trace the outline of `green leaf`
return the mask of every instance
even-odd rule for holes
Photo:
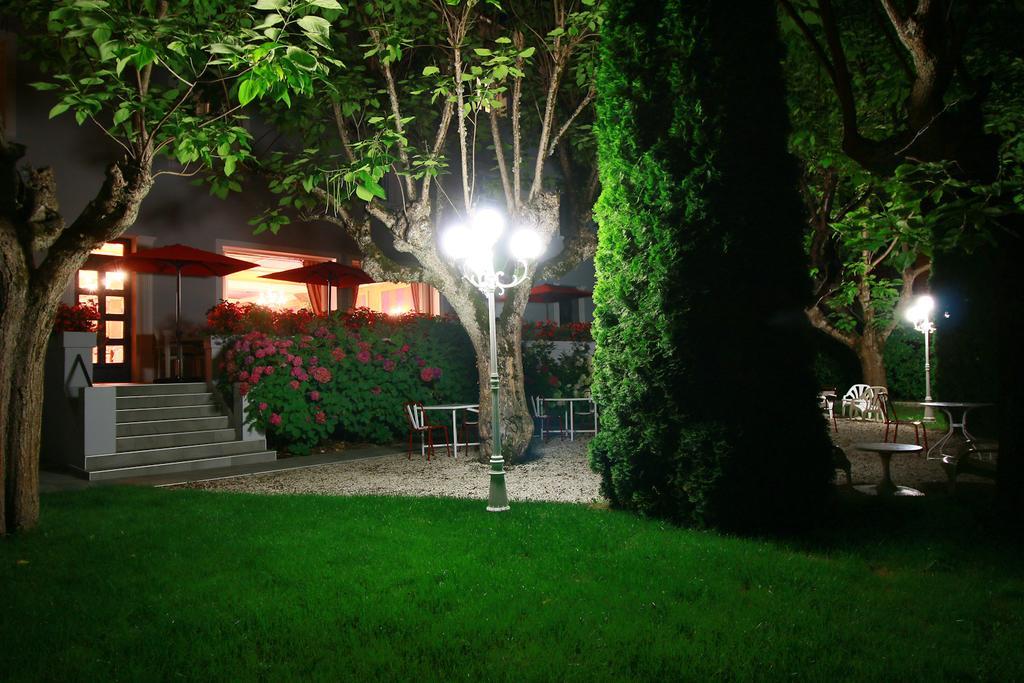
[[[325,9],[338,10],[343,10],[342,5],[335,0],[310,0],[311,4]]]
[[[105,25],[100,25],[92,32],[92,37],[97,46],[100,47],[105,43],[111,39],[112,32],[109,26]]]
[[[225,176],[231,176],[236,169],[237,158],[232,155],[225,157],[224,162],[224,170]]]
[[[330,23],[325,19],[321,17],[313,15],[308,15],[301,18],[297,21],[298,25],[303,29],[307,36],[315,42],[326,45],[327,39],[329,35]]]
[[[50,110],[48,119],[52,119],[70,109],[70,105],[64,102],[61,102],[56,105]]]
[[[116,110],[113,117],[113,124],[116,126],[122,123],[131,117],[131,110],[125,107],[123,107]]]
[[[252,6],[256,9],[261,10],[277,10],[285,8],[287,5],[287,0],[259,0]]]
[[[535,52],[535,48],[531,46],[519,52],[519,57],[524,58],[528,58],[532,56]]]
[[[362,201],[369,202],[373,200],[374,196],[372,192],[361,185],[356,185],[356,194]]]
[[[298,47],[291,46],[286,49],[286,56],[297,66],[302,69],[309,71],[315,70],[317,65],[317,60],[312,54]]]
[[[40,91],[45,91],[56,90],[59,86],[55,84],[51,83],[43,82],[34,82],[29,85],[34,89]]]
[[[474,51],[477,55],[482,56],[489,56],[493,53],[491,50],[484,48],[475,48]]]
[[[422,72],[422,76],[428,76],[436,74],[440,72],[440,69],[436,66],[425,66]]]
[[[240,104],[245,105],[247,104],[261,94],[259,86],[255,79],[250,78],[243,81],[239,84],[238,97]]]

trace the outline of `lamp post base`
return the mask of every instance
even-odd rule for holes
[[[505,472],[503,468],[503,459],[499,456],[492,455],[490,462],[491,467],[490,478],[489,493],[487,511],[492,512],[498,512],[509,511],[509,507],[506,487]]]

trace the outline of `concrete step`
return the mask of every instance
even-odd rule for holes
[[[263,451],[267,448],[263,439],[254,441],[234,441],[132,451],[119,452],[114,454],[87,456],[85,460],[85,471],[94,471],[209,458],[231,456],[254,452]]]
[[[117,452],[131,451],[215,443],[221,443],[236,440],[236,429],[230,428],[222,429],[198,430],[157,434],[117,437],[116,442]]]
[[[131,384],[116,385],[116,396],[121,397],[194,393],[208,392],[209,388],[204,382],[190,382],[188,383]]]
[[[145,421],[211,417],[222,415],[218,406],[210,404],[203,405],[160,408],[116,409],[116,424]]]
[[[127,409],[173,407],[214,404],[212,393],[208,392],[196,393],[156,394],[149,395],[120,397],[116,399],[116,409]]]
[[[168,419],[120,423],[116,425],[116,437],[144,436],[148,435],[210,430],[229,428],[230,424],[229,417],[224,415],[217,416],[179,419]]]
[[[89,480],[100,480],[121,479],[146,476],[176,473],[199,470],[241,466],[274,461],[278,457],[275,451],[257,451],[243,454],[153,464],[92,471],[85,472]]]

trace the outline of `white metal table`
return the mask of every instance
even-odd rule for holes
[[[457,412],[460,410],[466,410],[479,413],[479,404],[442,404],[440,405],[426,405],[422,406],[423,410],[451,411],[452,420],[452,444],[435,444],[435,447],[451,445],[455,456],[457,458],[459,445],[457,430]],[[479,445],[479,442],[467,442],[461,445],[466,449],[473,445]],[[424,446],[421,442],[421,458],[423,455]]]
[[[948,431],[928,450],[928,459],[944,459],[948,457],[956,459],[961,456],[957,453],[947,453],[944,449],[957,431],[960,439],[969,450],[973,448],[976,440],[967,428],[967,416],[970,411],[977,408],[991,407],[993,403],[967,402],[926,401],[918,403],[922,406],[942,409],[946,413],[948,420]]]
[[[591,397],[584,397],[580,398],[543,398],[544,403],[568,403],[568,416],[570,440],[574,440],[575,432],[596,434],[598,429],[598,411],[597,406]],[[592,429],[584,429],[576,430],[574,426],[574,404],[577,402],[589,402],[593,408],[594,424]]]
[[[896,454],[912,454],[922,452],[922,447],[918,445],[898,443],[860,442],[853,444],[854,448],[863,451],[876,453],[880,457],[882,468],[882,481],[876,486],[867,485],[854,487],[861,492],[881,496],[920,496],[925,495],[918,490],[909,487],[896,485],[892,480],[890,468],[891,457]]]

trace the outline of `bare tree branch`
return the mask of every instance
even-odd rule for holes
[[[508,212],[514,212],[514,204],[512,190],[506,162],[501,134],[496,110],[492,108],[490,112],[490,126],[491,128],[496,160],[506,200],[506,204]]]
[[[405,138],[404,130],[395,79],[389,63],[383,59],[378,59],[384,74],[396,131],[400,137]],[[408,174],[412,171],[407,148],[403,140],[398,140],[398,153],[403,165],[405,172],[402,176],[406,191],[411,200],[416,200],[416,189],[412,177]],[[379,44],[380,36],[378,31],[371,29],[370,34],[375,43]]]
[[[564,71],[568,62],[570,48],[561,48],[556,45],[556,50],[554,54],[554,63],[549,80],[543,117],[533,178],[527,200],[531,200],[542,190],[544,164],[548,155],[539,152],[548,149],[554,125],[557,97]]]
[[[594,98],[596,94],[596,90],[592,87],[576,108],[564,123],[551,141],[547,152],[547,156],[554,154],[556,148],[562,137],[571,126],[580,114]]]
[[[350,163],[355,163],[355,158],[349,138],[342,113],[340,103],[336,101],[332,101],[332,107],[336,129],[344,151]]]

